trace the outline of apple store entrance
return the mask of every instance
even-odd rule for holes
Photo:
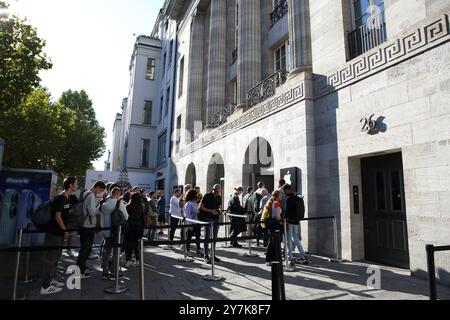
[[[268,141],[264,138],[258,137],[251,142],[246,152],[243,167],[243,187],[250,186],[257,188],[258,182],[263,182],[270,193],[274,190],[274,184],[275,180],[274,171],[274,161],[272,149]]]

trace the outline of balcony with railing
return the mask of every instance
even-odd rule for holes
[[[248,92],[248,106],[252,107],[268,99],[276,94],[276,88],[280,86],[286,82],[287,78],[288,72],[284,70],[280,70],[268,77],[253,88]]]
[[[288,0],[284,0],[278,5],[270,15],[271,23],[271,27],[272,27],[288,13]]]
[[[212,116],[210,125],[207,127],[211,128],[215,128],[220,126],[227,122],[228,117],[229,117],[234,113],[236,109],[236,105],[234,104],[229,104],[218,112]]]
[[[387,41],[386,22],[385,17],[385,13],[384,12],[372,18],[366,23],[348,34],[348,39],[350,59],[351,60],[378,46]]]

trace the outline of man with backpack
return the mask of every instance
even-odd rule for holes
[[[283,187],[286,198],[286,207],[285,218],[287,221],[287,233],[288,253],[288,257],[292,265],[293,261],[293,251],[296,247],[292,248],[292,242],[297,247],[300,255],[299,263],[303,264],[307,264],[309,263],[301,243],[301,229],[300,220],[304,219],[305,213],[305,207],[303,199],[297,196],[293,191],[291,185],[286,185]]]
[[[81,278],[84,279],[89,278],[93,271],[93,270],[87,267],[86,263],[91,253],[95,235],[95,230],[97,225],[97,221],[96,217],[97,213],[97,199],[101,199],[106,187],[104,182],[99,181],[89,190],[81,195],[81,199],[83,211],[83,223],[80,229],[80,244],[81,246],[77,262],[77,266],[80,268],[81,274]]]
[[[113,279],[114,275],[109,272],[112,270],[116,270],[117,266],[117,258],[118,250],[114,250],[113,251],[114,246],[117,242],[118,230],[118,224],[122,225],[121,222],[127,221],[129,216],[124,203],[121,200],[121,190],[117,188],[112,189],[110,197],[107,198],[101,209],[101,228],[112,228],[112,231],[101,231],[105,239],[105,244],[102,256],[103,280]],[[112,267],[110,270],[110,256],[112,249],[113,253]]]
[[[44,247],[56,247],[64,245],[64,240],[68,238],[67,227],[69,213],[70,209],[69,196],[78,190],[78,180],[74,177],[67,177],[64,181],[64,192],[57,196],[51,203],[51,218],[47,225],[40,228],[46,232]],[[41,295],[48,295],[58,293],[62,291],[63,283],[56,281],[55,277],[57,268],[57,264],[62,254],[62,249],[47,251],[44,256],[43,277],[43,283],[40,292]]]

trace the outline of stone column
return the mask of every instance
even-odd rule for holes
[[[204,33],[205,17],[204,13],[197,11],[192,18],[189,53],[188,81],[187,102],[186,131],[187,129],[193,135],[194,131],[199,131],[202,124],[202,104],[203,86],[204,42]],[[190,139],[187,137],[188,142],[193,140],[194,136]]]
[[[310,23],[309,0],[288,0],[289,13],[289,39],[291,51],[291,57],[292,75],[306,70],[310,70],[312,65],[311,42]]]
[[[211,0],[211,12],[209,42],[208,77],[207,100],[207,119],[209,124],[211,123],[212,117],[215,113],[219,112],[225,106],[226,78],[226,46],[227,20],[226,22],[227,10],[226,1],[222,0]]]
[[[238,98],[238,107],[246,106],[247,102],[247,92],[261,81],[261,5],[260,0],[244,0],[239,3],[238,53],[238,70],[237,74]]]

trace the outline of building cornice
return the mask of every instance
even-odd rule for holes
[[[181,149],[176,156],[182,158],[217,141],[241,129],[252,125],[281,111],[285,110],[306,99],[316,100],[369,77],[373,75],[446,43],[450,41],[450,34],[449,15],[445,14],[438,18],[428,20],[420,27],[404,33],[396,39],[388,42],[356,58],[326,75],[313,75],[308,72],[304,72],[290,79],[287,84],[280,88],[281,94],[268,101],[262,102],[234,120],[230,120],[220,127],[202,135],[195,141]]]

